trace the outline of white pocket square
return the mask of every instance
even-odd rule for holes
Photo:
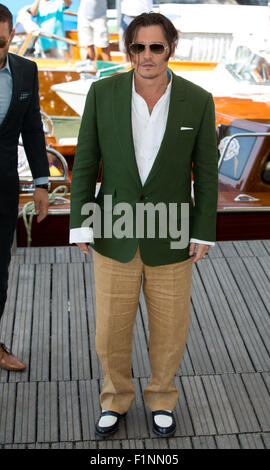
[[[182,127],[180,128],[181,132],[183,130],[193,130],[193,128],[189,127]]]
[[[20,100],[22,101],[27,100],[30,94],[29,92],[23,91],[22,91],[19,97]]]

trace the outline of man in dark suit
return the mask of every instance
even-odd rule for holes
[[[17,168],[18,160],[18,155],[17,151],[19,136],[21,134],[26,153],[35,184],[34,200],[38,223],[46,217],[48,210],[48,181],[49,171],[44,134],[40,114],[38,88],[38,77],[36,63],[7,52],[15,33],[12,22],[12,16],[8,8],[0,3],[0,319],[3,314],[7,295],[8,279],[8,269],[11,256],[11,250],[18,213],[19,181]],[[21,370],[25,369],[25,364],[13,355],[4,344],[0,342],[0,367],[10,370]]]
[[[218,156],[216,143],[214,103],[211,94],[194,84],[174,74],[169,68],[169,58],[173,56],[177,40],[177,30],[165,16],[154,13],[145,13],[135,18],[126,30],[125,46],[134,68],[130,71],[91,84],[84,110],[73,171],[71,195],[71,221],[70,242],[77,243],[84,252],[88,252],[87,243],[93,243],[97,314],[96,348],[103,367],[104,383],[100,398],[102,413],[96,427],[96,434],[105,437],[117,431],[120,419],[130,407],[135,395],[131,366],[133,328],[138,306],[142,278],[148,314],[149,338],[149,353],[152,375],[144,391],[144,398],[152,413],[153,431],[159,436],[170,437],[175,431],[174,408],[178,398],[178,392],[173,382],[183,354],[188,333],[192,263],[204,257],[215,240],[218,178],[217,166]],[[101,187],[94,207],[96,184],[101,156],[103,168]],[[191,190],[191,172],[194,176],[194,205]],[[88,210],[95,209],[95,218]]]

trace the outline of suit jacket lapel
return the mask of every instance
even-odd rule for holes
[[[132,97],[132,88],[133,70],[124,74],[123,79],[119,80],[115,83],[113,98],[114,110],[114,121],[117,128],[117,136],[119,140],[122,151],[121,156],[123,160],[123,164],[128,168],[137,184],[142,187],[137,165],[136,160],[133,140],[131,115]]]
[[[9,60],[9,64],[11,72],[12,78],[12,93],[10,105],[8,109],[7,113],[0,127],[0,131],[1,130],[5,127],[8,122],[9,119],[12,114],[12,110],[15,109],[16,103],[20,102],[19,101],[19,93],[21,85],[22,75],[23,75],[22,71],[14,58],[13,54],[8,53]]]
[[[163,139],[154,163],[150,171],[144,186],[151,184],[152,179],[156,177],[159,171],[166,162],[168,150],[174,141],[176,136],[180,133],[181,126],[185,117],[187,99],[187,91],[186,81],[172,73],[172,87],[171,92],[169,109],[166,127]]]
[[[121,155],[124,163],[141,189],[142,186],[137,166],[132,133],[131,109],[132,97],[132,87],[133,71],[124,74],[123,80],[119,80],[115,85],[113,99],[114,97],[114,121],[117,127],[117,134],[122,150]],[[172,73],[172,85],[168,117],[165,131],[163,139],[155,161],[144,185],[151,184],[152,179],[157,175],[163,164],[166,164],[166,158],[169,148],[175,140],[175,136],[180,133],[181,126],[185,116],[187,92],[187,88],[186,81]]]

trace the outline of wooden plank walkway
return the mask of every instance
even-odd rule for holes
[[[148,330],[146,306],[142,293],[134,333],[133,356],[133,373],[136,390],[136,399],[116,434],[108,440],[98,439],[94,433],[94,425],[100,413],[98,397],[103,379],[102,372],[95,350],[95,296],[92,257],[81,254],[77,247],[19,248],[11,261],[8,299],[0,327],[1,338],[28,366],[24,372],[17,373],[0,370],[0,449],[28,448],[51,449],[270,449],[270,240],[260,241],[220,242],[211,250],[209,258],[194,265],[190,329],[183,361],[174,380],[180,392],[176,410],[177,430],[174,438],[160,439],[153,434],[151,427],[151,414],[144,404],[142,392],[150,375],[150,367],[147,349]]]

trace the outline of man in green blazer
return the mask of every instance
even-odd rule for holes
[[[77,243],[84,253],[89,253],[88,242],[93,247],[97,310],[96,346],[104,374],[104,384],[100,398],[102,413],[96,425],[96,434],[106,437],[116,431],[121,417],[127,412],[135,396],[131,371],[132,335],[142,284],[148,311],[149,351],[152,373],[143,397],[152,412],[153,431],[159,436],[172,436],[175,430],[174,408],[179,394],[174,385],[174,376],[179,366],[184,350],[188,333],[192,263],[204,257],[215,240],[218,178],[214,106],[212,96],[203,89],[171,72],[168,68],[169,58],[173,56],[177,40],[177,32],[172,23],[161,14],[145,13],[134,19],[126,31],[125,46],[133,66],[131,71],[94,82],[88,94],[80,130],[72,178],[71,201],[70,243]],[[101,159],[102,163],[102,180],[100,189],[96,197],[96,183]]]

